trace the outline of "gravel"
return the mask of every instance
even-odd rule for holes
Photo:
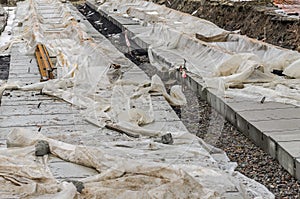
[[[187,105],[180,108],[174,106],[174,110],[191,133],[195,134],[206,142],[225,151],[230,159],[230,160],[238,163],[236,170],[248,177],[257,181],[265,186],[278,198],[287,198],[296,199],[300,198],[300,183],[287,172],[283,168],[278,162],[255,145],[246,137],[207,104],[207,102],[202,100],[193,92],[184,85],[182,85],[184,93],[187,99]],[[156,69],[149,64],[146,51],[141,50],[133,50],[130,55],[126,52],[128,48],[126,47],[123,34],[118,32],[113,25],[105,22],[102,27],[110,33],[108,34],[102,33],[122,52],[142,69],[144,70],[149,77],[157,73]],[[90,23],[99,19],[100,15],[95,15],[89,18]],[[139,49],[133,42],[131,45],[136,47],[133,49]],[[98,26],[97,29],[100,31]]]

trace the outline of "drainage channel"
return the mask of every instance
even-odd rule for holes
[[[162,77],[167,89],[176,84],[181,84],[185,95],[187,99],[187,105],[173,108],[184,124],[191,133],[195,134],[206,142],[223,150],[226,152],[231,161],[237,162],[238,166],[236,170],[266,186],[278,198],[300,198],[300,183],[287,172],[283,168],[279,163],[254,144],[227,121],[204,101],[180,81],[176,79],[164,78]],[[126,38],[126,33],[95,11],[90,8],[86,5],[78,5],[77,8],[98,31],[109,39],[113,45],[127,57],[137,65],[150,77],[158,73],[157,69],[150,64],[147,52],[147,49],[143,49],[133,42]]]
[[[7,80],[9,76],[10,60],[10,56],[8,55],[4,55],[0,56],[0,80]]]

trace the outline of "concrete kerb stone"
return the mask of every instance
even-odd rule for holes
[[[296,161],[296,168],[295,175],[297,179],[300,179],[300,158],[297,158]]]
[[[267,151],[265,152],[268,152],[271,156],[272,158],[277,159],[278,159],[277,154],[277,148],[278,148],[277,144],[274,140],[269,137],[266,139],[267,144],[266,142]]]
[[[248,137],[249,137],[249,130],[248,132],[249,126],[247,120],[242,117],[238,114],[237,113],[235,114],[236,120],[236,128],[241,132]]]
[[[293,157],[279,144],[278,143],[277,155],[277,159],[282,166],[292,175],[295,176],[295,161]]]
[[[265,151],[266,151],[267,147],[267,142],[264,142],[268,140],[267,136],[264,136],[264,135],[261,130],[260,130],[254,125],[246,119],[244,120],[247,121],[247,126],[248,136],[254,143]]]

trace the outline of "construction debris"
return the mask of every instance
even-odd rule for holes
[[[53,70],[54,68],[52,62],[50,58],[47,50],[45,46],[46,45],[41,44],[37,44],[35,52],[36,57],[38,64],[39,69],[41,77],[41,81],[46,81],[50,79],[54,79]]]

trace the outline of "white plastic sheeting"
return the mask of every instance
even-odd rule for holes
[[[132,155],[142,147],[145,152],[141,154],[141,158],[135,159],[128,157],[127,152],[108,145],[117,143],[108,143],[107,146],[95,148],[96,147],[78,146],[69,144],[48,138],[39,133],[21,129],[13,129],[9,134],[7,140],[8,145],[14,148],[0,149],[0,156],[1,164],[0,169],[0,188],[1,197],[42,198],[141,198],[206,198],[221,198],[228,189],[240,193],[242,198],[274,198],[267,189],[255,182],[229,169],[220,170],[218,163],[213,161],[209,154],[200,148],[199,139],[190,134],[176,138],[175,146],[143,142],[139,141],[125,142],[121,144],[131,146],[136,145],[135,150],[132,151]],[[100,173],[80,180],[83,183],[84,188],[81,193],[77,192],[75,186],[71,183],[57,181],[49,169],[48,154],[41,157],[35,157],[35,143],[40,140],[48,142],[51,154],[56,156],[63,160],[71,162],[95,169]],[[195,139],[199,140],[188,145],[190,145],[181,156],[191,156],[188,165],[185,159],[180,158],[175,161],[173,160],[174,153],[180,153],[183,151],[178,151],[184,142]],[[151,153],[159,153],[167,160],[154,162],[149,160]],[[212,164],[209,168],[200,164]],[[146,151],[147,144],[149,148]],[[203,160],[209,160],[204,163]],[[225,165],[229,163],[223,162]]]
[[[137,70],[132,63],[114,48],[103,36],[101,40],[95,41],[89,37],[84,30],[84,25],[78,22],[73,16],[74,12],[68,4],[62,4],[54,0],[50,6],[49,2],[31,0],[27,3],[19,3],[18,10],[19,15],[17,16],[15,25],[22,24],[21,32],[15,32],[15,36],[10,45],[17,41],[27,41],[27,47],[23,50],[29,53],[33,52],[37,43],[43,43],[47,48],[52,56],[57,56],[57,73],[58,79],[27,86],[22,85],[12,82],[1,87],[0,91],[4,89],[11,88],[13,84],[15,88],[25,90],[42,90],[46,94],[56,96],[63,99],[68,102],[86,109],[84,114],[87,120],[101,127],[105,126],[107,122],[123,126],[127,124],[126,128],[138,127],[150,123],[154,122],[154,119],[150,96],[149,92],[154,90],[162,93],[171,104],[176,105],[182,105],[186,102],[180,88],[176,87],[172,89],[171,96],[167,93],[158,77],[154,77],[155,84],[145,78],[139,78],[135,76],[127,77],[125,71]],[[115,69],[110,65],[117,64],[122,67],[119,69]],[[108,93],[104,99],[101,95],[102,91]]]
[[[133,39],[138,39],[144,41],[149,44],[149,56],[152,64],[165,71],[169,69],[169,63],[171,63],[171,67],[178,67],[183,64],[183,58],[187,61],[186,65],[189,72],[196,74],[204,78],[207,87],[217,89],[223,92],[223,95],[261,98],[263,95],[268,100],[291,103],[299,106],[300,91],[298,87],[292,87],[284,89],[289,93],[293,93],[293,95],[285,96],[278,87],[294,84],[296,80],[300,84],[299,75],[300,77],[300,54],[297,52],[281,48],[240,35],[226,31],[207,21],[149,2],[137,0],[126,0],[118,1],[108,0],[98,8],[114,15],[133,18],[140,21],[141,25],[147,26],[147,31],[136,35]],[[247,89],[234,90],[226,89],[231,83],[244,83]],[[280,70],[289,77],[281,77],[270,73],[274,70]],[[266,90],[274,95],[266,95]],[[197,38],[206,38],[202,41]],[[251,94],[250,90],[256,90]],[[113,11],[116,7],[118,11]],[[196,39],[196,34],[199,35]],[[169,62],[167,65],[165,61]]]

